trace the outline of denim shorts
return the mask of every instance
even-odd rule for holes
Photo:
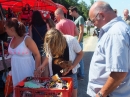
[[[71,77],[73,81],[73,88],[76,89],[78,88],[78,85],[77,74],[70,74],[72,75],[68,75],[67,77]]]

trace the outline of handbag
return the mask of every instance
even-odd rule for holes
[[[4,50],[3,41],[1,41],[2,53],[2,59],[3,65],[5,69],[5,73],[4,71],[3,76],[2,78],[5,83],[5,87],[4,91],[5,97],[8,97],[9,94],[13,92],[13,87],[12,76],[11,71],[10,73],[5,62],[4,55]]]
[[[0,42],[1,43],[2,55],[2,61],[4,69],[4,72],[2,78],[5,83],[6,79],[6,78],[9,72],[9,71],[5,62],[4,53],[4,45],[2,39]]]
[[[5,97],[8,97],[13,91],[13,87],[12,76],[10,72],[9,71],[8,77],[7,75],[6,80],[4,92]]]

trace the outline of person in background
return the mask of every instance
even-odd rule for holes
[[[74,22],[79,30],[78,41],[79,42],[82,49],[83,49],[83,40],[84,26],[84,18],[80,15],[78,13],[78,9],[75,7],[71,6],[70,8],[69,6],[69,14],[77,19],[74,21]],[[79,64],[80,64],[80,66],[78,76],[79,81],[80,80],[84,80],[85,75],[84,72],[84,64],[83,59],[82,59]]]
[[[32,21],[31,25],[29,29],[29,33],[32,38],[35,42],[37,46],[41,56],[41,62],[43,62],[45,58],[46,55],[44,49],[43,45],[44,41],[44,38],[47,31],[47,27],[46,23],[43,19],[41,13],[38,11],[34,11],[32,17]],[[48,68],[47,66],[43,74],[44,77],[48,77],[49,73],[48,75],[49,71],[48,73]]]
[[[130,97],[130,60],[130,27],[124,22],[122,18],[115,13],[109,4],[103,1],[96,1],[91,7],[89,11],[89,16],[94,25],[100,28],[99,39],[94,53],[91,62],[89,72],[89,78],[87,92],[91,97]]]
[[[11,8],[8,8],[7,19],[10,19],[16,17]]]
[[[29,4],[27,4],[26,3],[24,12],[26,13],[30,13],[30,10],[31,8]]]
[[[50,14],[52,14],[48,11],[43,11],[41,10],[40,12],[44,21],[45,21],[47,26],[47,30],[49,30],[51,28],[55,28],[55,23],[52,19]]]
[[[52,29],[50,28],[55,28],[55,23],[51,18],[47,18],[49,19],[46,19],[47,30]]]
[[[72,96],[70,97],[77,97],[77,91],[78,85],[77,76],[76,72],[77,74],[77,70],[79,67],[79,62],[82,58],[83,57],[83,53],[81,48],[76,38],[70,35],[63,35],[63,33],[56,29],[52,28],[53,29],[48,30],[45,36],[44,47],[45,47],[46,57],[45,62],[44,60],[42,64],[39,68],[39,71],[44,70],[45,66],[49,61],[49,66],[50,76],[57,74],[61,77],[63,76],[65,77],[72,77],[73,81],[73,87]],[[70,65],[69,69],[64,75],[60,72],[62,69],[59,65],[58,66],[56,62],[55,64],[55,60],[59,59],[57,58],[61,58],[66,61],[72,61],[72,63]]]
[[[100,29],[95,26],[94,25],[94,29],[93,36],[95,36],[99,37]]]
[[[76,26],[73,21],[70,20],[65,18],[64,15],[64,13],[62,9],[60,8],[59,8],[55,11],[54,15],[55,13],[55,18],[57,19],[58,23],[56,25],[56,29],[60,30],[63,34],[66,34],[74,36],[78,36],[79,32]]]
[[[25,26],[29,25],[30,21],[30,20],[32,16],[33,11],[29,9],[31,9],[31,8],[29,4],[26,4],[25,7],[22,8],[22,13],[20,15],[21,20],[24,24]]]
[[[90,29],[92,24],[89,18],[88,18],[86,22],[87,34],[90,35]]]
[[[125,18],[123,18],[125,22],[129,25],[130,25],[130,20],[129,11],[130,10],[126,9],[123,11],[124,17]]]
[[[10,37],[12,37],[12,38],[9,45],[8,50],[9,54],[12,56],[11,59],[11,68],[13,84],[14,87],[21,81],[27,77],[32,76],[34,76],[35,74],[36,78],[39,74],[39,70],[38,72],[37,69],[40,65],[41,64],[40,61],[40,54],[36,45],[34,41],[29,36],[25,35],[26,31],[25,33],[25,27],[23,23],[19,22],[18,21],[16,18],[12,18],[8,20],[7,20],[5,24],[5,30]],[[35,62],[34,60],[35,57]],[[34,58],[32,57],[34,56]],[[33,53],[33,56],[32,55]]]

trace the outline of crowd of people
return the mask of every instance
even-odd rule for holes
[[[124,16],[123,20],[120,16],[117,16],[117,10],[112,8],[109,4],[103,1],[96,1],[91,7],[89,11],[89,17],[86,22],[85,22],[83,17],[78,13],[78,9],[76,7],[72,6],[68,8],[70,16],[75,17],[74,22],[69,19],[65,19],[63,10],[59,8],[55,10],[54,15],[56,19],[57,23],[52,20],[51,17],[45,18],[40,11],[36,10],[36,11],[31,10],[31,7],[27,3],[22,10],[20,17],[20,19],[14,15],[9,7],[8,11],[9,15],[8,13],[7,19],[5,23],[5,30],[8,35],[12,38],[8,47],[8,51],[11,56],[11,71],[13,82],[13,87],[15,87],[18,83],[24,79],[29,76],[42,77],[49,77],[57,74],[61,77],[72,77],[73,81],[73,86],[72,97],[77,97],[78,80],[83,80],[85,76],[84,68],[83,55],[83,43],[84,23],[86,23],[87,32],[90,36],[90,29],[93,24],[99,32],[97,32],[99,39],[90,64],[89,75],[89,79],[87,89],[87,94],[93,97],[129,97],[130,95],[129,91],[130,87],[129,82],[130,84],[130,63],[129,59],[130,51],[130,40],[129,42],[130,34],[130,21],[129,10],[127,9],[124,10]],[[60,71],[62,68],[55,63],[55,60],[60,59],[67,61],[73,61],[68,71],[63,75]],[[14,92],[14,97],[15,97],[15,90]]]
[[[8,12],[11,13],[7,15],[7,18],[5,24],[5,32],[9,35],[7,36],[12,37],[10,43],[9,42],[8,52],[11,56],[11,72],[13,84],[14,88],[18,83],[24,79],[29,76],[40,77],[49,77],[58,73],[59,77],[72,77],[73,81],[73,88],[72,97],[77,97],[78,80],[79,77],[79,79],[83,80],[84,78],[84,64],[82,59],[83,55],[83,37],[84,25],[84,21],[83,17],[79,15],[76,7],[72,7],[69,9],[71,14],[70,15],[74,16],[76,18],[75,22],[72,21],[64,17],[64,13],[62,9],[58,8],[54,13],[56,19],[56,23],[49,16],[48,18],[44,17],[44,16],[41,11],[35,10],[37,11],[32,11],[30,5],[26,4],[19,16],[21,17],[19,17],[13,14],[13,12],[9,7]],[[72,63],[70,67],[66,73],[64,74],[61,73],[62,68],[54,62],[55,60],[59,59],[61,58],[66,61],[72,61]],[[15,91],[13,91],[13,96],[15,97]],[[77,77],[77,72],[78,74],[78,78]]]

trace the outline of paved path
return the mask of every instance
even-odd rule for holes
[[[84,38],[84,44],[83,42],[84,46],[83,50],[84,52],[84,57],[83,57],[85,68],[85,79],[83,81],[81,80],[78,81],[78,97],[91,97],[86,94],[87,89],[88,77],[89,67],[92,56],[96,46],[98,38],[96,36],[90,36],[86,38]],[[91,35],[93,34],[93,31],[91,31]]]

